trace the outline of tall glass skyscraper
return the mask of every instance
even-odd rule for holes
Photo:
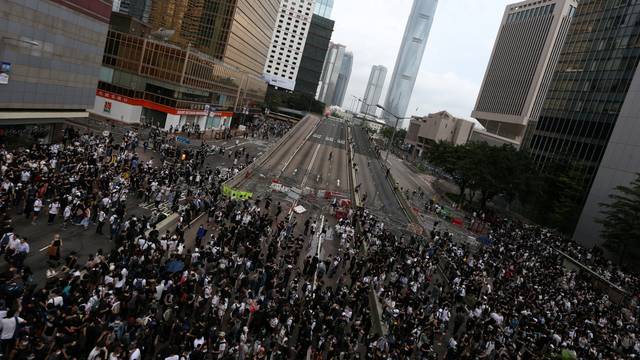
[[[387,72],[387,68],[381,65],[374,65],[372,68],[365,93],[361,108],[361,112],[367,115],[376,115],[377,108],[376,106],[379,102],[386,78]]]
[[[314,14],[327,18],[331,17],[332,10],[333,8],[334,0],[316,0],[314,11]]]
[[[399,51],[394,70],[385,102],[385,108],[390,112],[400,117],[405,117],[422,60],[436,9],[438,0],[414,0],[411,12],[406,27],[401,46]],[[395,118],[384,112],[384,118],[389,125],[395,125]]]
[[[349,52],[345,52],[341,66],[338,75],[334,97],[330,105],[336,105],[342,107],[350,78],[352,70],[353,62],[353,53]]]

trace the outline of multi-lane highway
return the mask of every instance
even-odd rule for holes
[[[357,166],[356,179],[356,184],[353,186],[358,186],[358,195],[363,202],[363,206],[371,211],[382,219],[386,220],[391,226],[400,227],[405,227],[408,220],[396,196],[390,183],[387,179],[387,171],[378,159],[372,146],[365,129],[359,126],[352,126],[354,160]]]
[[[335,119],[322,119],[312,116],[307,116],[270,152],[266,154],[265,161],[257,165],[246,178],[234,185],[244,190],[259,193],[268,188],[272,181],[276,181],[288,187],[292,187],[307,193],[322,191],[336,193],[346,198],[350,198],[348,158],[346,147],[346,127],[343,121]]]

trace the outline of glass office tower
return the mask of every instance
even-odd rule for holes
[[[330,18],[332,12],[334,0],[316,0],[315,6],[314,9],[314,14],[327,18]]]
[[[360,112],[369,115],[375,116],[377,109],[376,105],[378,104],[380,99],[387,73],[387,68],[381,65],[374,65],[372,68],[366,89]]]
[[[352,70],[353,62],[353,53],[347,51],[344,55],[342,63],[339,71],[337,80],[336,84],[336,88],[333,100],[331,101],[331,105],[336,105],[342,107],[350,78]]]
[[[640,44],[640,25],[635,19],[640,16],[640,4],[619,6],[617,1],[587,0],[581,2],[577,9],[576,16],[571,26],[538,121],[530,124],[524,145],[531,153],[539,168],[543,169],[552,161],[558,159],[581,163],[584,167],[586,183],[590,183],[604,152],[640,59],[638,48]]]
[[[394,70],[385,102],[385,108],[394,115],[401,117],[405,116],[409,104],[423,56],[432,24],[438,1],[436,0],[414,0],[413,6],[407,23],[401,46],[399,51]],[[395,125],[395,118],[384,112],[383,117],[391,126]]]

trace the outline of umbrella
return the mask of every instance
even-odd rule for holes
[[[183,261],[176,260],[172,260],[166,264],[166,271],[172,273],[178,272],[183,270],[185,266]]]

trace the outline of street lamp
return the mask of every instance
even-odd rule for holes
[[[397,130],[398,125],[400,120],[411,119],[409,118],[402,118],[392,113],[382,106],[378,104],[375,106],[393,117],[396,118],[396,122],[393,131],[391,139],[388,144],[387,147],[387,153],[385,157],[385,163],[389,162],[388,161],[389,154],[391,145],[393,144]]]

